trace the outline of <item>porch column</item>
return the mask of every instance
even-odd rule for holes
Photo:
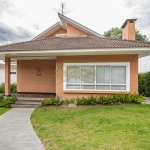
[[[10,58],[6,57],[5,58],[5,95],[8,96],[10,95]]]

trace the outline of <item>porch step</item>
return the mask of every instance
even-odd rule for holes
[[[27,105],[23,104],[24,105],[18,104],[12,104],[11,107],[14,108],[37,108],[41,106],[42,105],[34,105],[36,104],[33,105],[29,104],[31,105],[25,104]]]
[[[29,101],[33,101],[31,100],[36,101],[42,101],[44,98],[31,97],[17,97],[17,100],[21,100],[19,101],[23,100],[24,102],[24,100]]]
[[[30,105],[41,105],[42,101],[38,101],[30,100],[32,101],[28,100],[17,100],[16,99],[15,104],[27,105],[25,104]]]
[[[41,106],[42,104],[42,102],[44,98],[36,97],[23,97],[17,96],[17,101],[16,99],[15,104],[12,104],[11,107],[14,108],[37,108]]]

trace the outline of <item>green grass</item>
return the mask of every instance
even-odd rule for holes
[[[9,108],[0,107],[0,115],[1,115],[8,111],[9,110],[11,109]]]
[[[35,110],[32,115],[31,120],[34,128],[42,142],[47,150],[150,150],[150,105],[122,105],[120,106],[87,106],[74,108],[48,107],[43,107]]]

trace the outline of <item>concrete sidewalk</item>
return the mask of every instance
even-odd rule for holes
[[[34,130],[30,121],[30,117],[32,113],[34,110],[34,108],[14,108],[0,116],[0,150],[45,150],[44,146],[43,145],[37,136]]]
[[[144,101],[143,100],[142,104],[150,104],[150,97],[146,97]]]

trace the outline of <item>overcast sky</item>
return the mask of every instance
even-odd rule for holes
[[[150,0],[62,0],[5,0],[0,0],[0,45],[17,42],[25,41],[30,40],[37,35],[54,24],[59,21],[58,15],[52,8],[60,8],[60,2],[65,2],[67,7],[74,10],[66,15],[66,16],[76,21],[101,34],[113,27],[120,27],[126,19],[135,18],[139,19],[136,22],[136,27],[141,33],[146,35],[150,39]]]

